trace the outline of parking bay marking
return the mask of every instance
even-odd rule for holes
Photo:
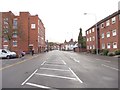
[[[119,69],[113,67],[103,64],[101,65],[112,69],[113,69],[118,71]]]
[[[39,70],[37,68],[25,81],[20,85],[24,85],[35,73]]]
[[[65,61],[63,59],[62,62],[66,65]]]
[[[43,65],[47,62],[45,60],[41,65]]]
[[[73,71],[73,69],[72,71],[70,67],[69,69],[77,79],[80,83],[83,83],[83,81],[79,79],[79,78]]]
[[[32,83],[25,83],[28,85],[40,88],[48,89],[52,89],[49,87],[45,86]]]
[[[69,71],[71,70],[66,70],[60,69],[48,68],[39,68],[42,69],[51,70],[62,71]]]
[[[76,80],[78,79],[70,77],[66,77],[62,76],[54,75],[45,74],[35,73],[35,75],[45,76],[50,77],[54,77],[66,79],[78,81]]]

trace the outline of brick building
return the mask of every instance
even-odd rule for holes
[[[91,28],[90,27],[87,31],[86,29],[86,39],[87,43],[86,41],[87,50],[90,51],[94,49],[96,49],[96,39],[98,39],[98,46],[99,50],[107,49],[111,52],[115,51],[116,50],[120,49],[120,11],[118,11],[114,13],[105,18],[98,22],[97,23],[97,32],[98,30],[97,36],[99,37],[96,37],[96,29],[94,24]]]
[[[31,49],[34,49],[35,53],[43,52],[45,48],[45,28],[42,22],[38,16],[39,15],[32,15],[28,12],[21,12],[20,11],[19,16],[14,15],[11,11],[7,12],[2,12],[2,48],[11,49],[9,50],[16,51],[18,54],[20,51],[24,51],[28,53]]]

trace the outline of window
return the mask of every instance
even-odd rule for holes
[[[105,49],[105,44],[103,42],[102,47],[102,49]]]
[[[114,42],[113,44],[113,48],[117,48],[117,42]]]
[[[88,41],[89,41],[88,37],[87,40]]]
[[[17,35],[17,31],[14,31],[13,33],[13,37],[15,37],[16,39]]]
[[[106,22],[106,26],[109,26],[110,24],[110,20],[107,20]]]
[[[88,34],[89,34],[88,30],[87,33]]]
[[[110,43],[107,43],[107,48],[110,49]]]
[[[116,21],[116,17],[113,17],[112,19],[112,23],[113,25]]]
[[[92,32],[94,32],[94,28],[92,28]]]
[[[35,24],[31,24],[31,29],[35,29],[36,27],[36,25]]]
[[[17,41],[13,41],[13,47],[17,47]]]
[[[93,45],[93,49],[95,49],[95,45]]]
[[[101,26],[101,28],[104,28],[104,23],[102,23]]]
[[[95,37],[93,36],[92,40],[93,38],[93,41],[95,41]]]
[[[3,39],[4,42],[8,42],[8,40],[5,36]]]
[[[92,49],[92,46],[90,44],[90,49]]]
[[[89,33],[91,33],[91,29],[90,28]]]
[[[90,40],[91,42],[91,37],[89,38]]]
[[[107,37],[110,37],[110,32],[107,32]]]
[[[89,46],[87,46],[87,49],[89,49]]]
[[[103,32],[101,36],[102,36],[103,39],[104,37],[104,33]]]
[[[17,29],[17,18],[14,18],[13,23],[13,29]]]
[[[112,36],[116,36],[116,30],[113,30],[112,32]]]
[[[5,49],[8,49],[8,45],[3,45],[4,50]]]

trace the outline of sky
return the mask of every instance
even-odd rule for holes
[[[37,14],[44,24],[46,32],[46,40],[50,41],[51,42],[57,42],[62,43],[66,40],[69,41],[72,37],[74,41],[77,41],[79,32],[79,29],[82,28],[83,34],[84,35],[85,35],[85,31],[97,22],[104,18],[110,15],[118,10],[118,4],[119,0],[0,0],[0,12],[12,11],[16,16],[17,14],[18,16],[19,12],[25,11],[30,12],[31,15],[35,15]],[[97,18],[97,21],[95,19],[95,14]],[[84,15],[84,13],[89,13],[86,15]]]

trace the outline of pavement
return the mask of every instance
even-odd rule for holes
[[[23,60],[17,62],[3,67],[0,71],[2,71],[2,87],[5,88],[41,88],[51,90],[60,90],[63,88],[108,88],[118,88],[118,72],[120,71],[118,67],[118,58],[110,57],[106,57],[102,56],[92,55],[81,53],[67,52],[63,51],[59,51],[55,50],[56,51],[51,51],[46,53],[38,54],[37,54],[33,56],[26,55]]]

